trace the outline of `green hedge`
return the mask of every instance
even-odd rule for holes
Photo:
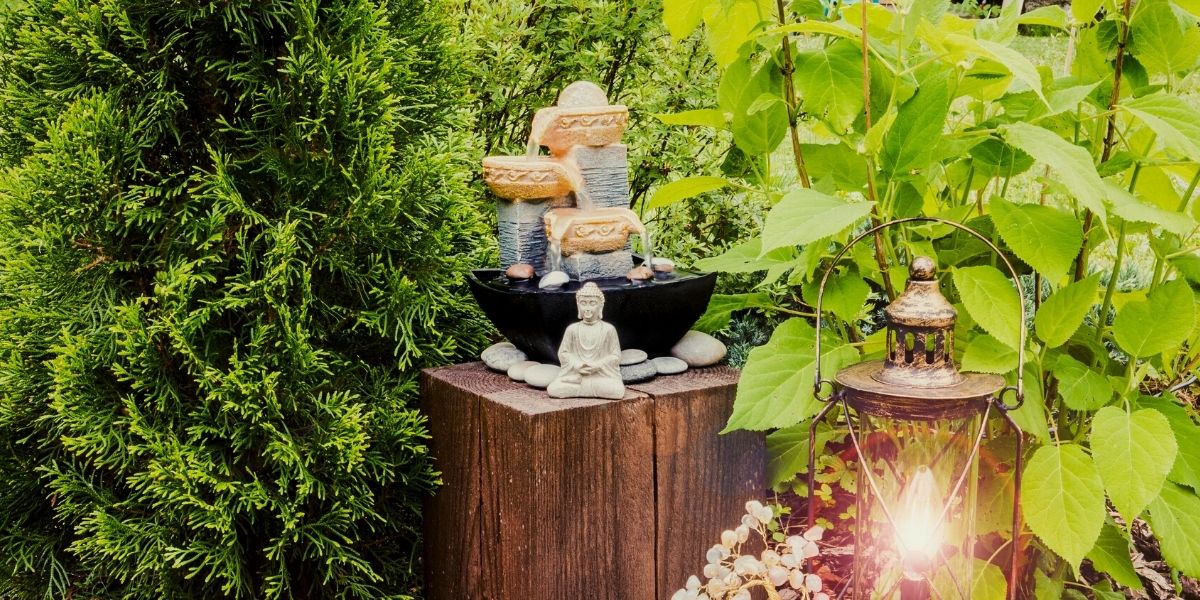
[[[0,597],[155,598],[404,598],[414,593],[420,499],[437,481],[426,452],[424,420],[412,406],[415,369],[476,351],[487,334],[460,284],[486,231],[467,185],[472,167],[460,149],[462,79],[446,5],[396,0],[390,9],[365,0],[243,0],[176,2],[157,0],[31,0],[0,20],[0,358]]]

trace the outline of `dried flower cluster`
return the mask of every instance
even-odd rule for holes
[[[685,587],[672,594],[672,600],[751,600],[751,588],[762,587],[770,600],[829,600],[819,575],[804,572],[805,561],[820,554],[817,542],[823,537],[824,528],[812,527],[802,535],[790,536],[781,543],[771,543],[778,538],[772,533],[778,530],[774,509],[757,501],[751,501],[746,504],[746,513],[737,529],[722,532],[720,542],[706,552],[707,563],[702,572],[708,582],[702,584],[701,579],[694,575],[689,578]],[[757,558],[751,554],[742,554],[753,533],[762,539],[765,548]]]

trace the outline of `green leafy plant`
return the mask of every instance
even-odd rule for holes
[[[827,12],[819,1],[665,0],[663,18],[675,40],[703,39],[722,73],[715,106],[670,116],[666,122],[729,131],[742,169],[673,184],[658,206],[686,200],[687,192],[723,187],[759,197],[768,208],[759,234],[698,266],[722,272],[766,272],[755,292],[717,296],[706,318],[719,327],[739,310],[762,311],[783,320],[765,345],[749,353],[728,429],[771,430],[773,484],[794,485],[809,443],[804,426],[820,407],[812,392],[815,337],[825,336],[824,371],[883,354],[877,309],[903,288],[906,262],[921,254],[936,258],[945,290],[959,309],[957,360],[968,369],[1025,378],[1028,399],[1012,416],[1035,443],[1026,468],[1023,504],[1029,534],[1006,540],[1003,515],[990,515],[980,543],[983,558],[1017,550],[1028,556],[1018,584],[1041,597],[1058,597],[1065,579],[1088,583],[1079,568],[1085,558],[1120,587],[1141,588],[1129,559],[1130,529],[1138,519],[1147,521],[1174,572],[1200,578],[1200,477],[1194,446],[1200,438],[1194,401],[1200,346],[1197,184],[1200,180],[1200,122],[1194,91],[1200,48],[1199,8],[1194,2],[1163,0],[1073,2],[1069,11],[1053,5],[1022,13],[1020,2],[1007,2],[994,18],[968,19],[949,13],[944,1],[907,0],[891,10],[865,2]],[[836,266],[825,297],[829,328],[819,332],[811,325],[817,278],[853,234],[870,224],[921,214],[964,223],[1001,245],[1018,267],[1029,296],[1022,299],[984,245],[941,224],[924,224],[879,233]],[[1071,35],[1073,60],[1061,71],[1036,65],[1013,47],[1020,25],[1062,30]],[[984,470],[983,488],[1002,496],[1008,464]],[[1020,329],[1032,329],[1025,365],[1016,364]],[[1032,322],[1019,322],[1020,303],[1028,305]]]
[[[417,369],[474,352],[488,334],[459,283],[486,228],[471,203],[459,133],[462,80],[449,44],[454,26],[440,2],[319,2],[307,0],[200,2],[28,0],[0,21],[0,455],[0,598],[409,598],[416,594],[420,502],[438,481],[427,454],[424,418],[413,408]]]

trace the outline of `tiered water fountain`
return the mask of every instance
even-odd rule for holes
[[[576,82],[563,90],[556,106],[541,109],[535,114],[526,155],[487,157],[483,163],[485,181],[497,198],[501,269],[477,269],[470,280],[475,297],[491,321],[519,350],[536,359],[554,361],[564,329],[577,319],[575,292],[587,281],[596,282],[606,297],[605,320],[617,327],[622,349],[642,349],[651,356],[667,354],[706,309],[715,283],[715,275],[680,271],[671,261],[653,256],[652,238],[637,214],[629,209],[627,149],[620,141],[628,122],[628,108],[609,104],[603,90],[589,82]],[[633,254],[632,235],[639,237],[644,255]]]

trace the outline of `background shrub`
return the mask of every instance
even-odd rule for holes
[[[436,481],[425,451],[423,418],[412,407],[415,369],[474,352],[487,334],[458,284],[485,232],[467,186],[474,159],[462,153],[461,70],[446,27],[451,14],[441,3],[291,0],[203,2],[31,0],[4,18],[0,39],[0,490],[0,597],[174,598],[291,597],[403,598],[412,594],[419,502]]]

